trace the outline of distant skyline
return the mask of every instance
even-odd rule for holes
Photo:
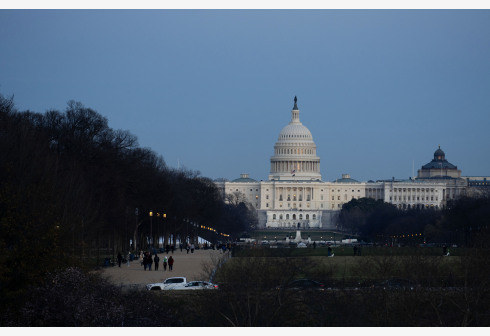
[[[275,143],[282,128],[290,122],[294,95],[298,97],[301,121],[312,133],[321,162],[322,180],[333,181],[346,172],[359,181],[409,177],[433,158],[433,154],[440,144],[448,161],[458,166],[464,176],[490,175],[490,9],[477,10],[0,10],[0,93],[7,96],[13,95],[17,109],[44,113],[50,109],[64,111],[69,100],[79,101],[107,118],[111,128],[128,130],[137,137],[140,147],[148,147],[163,157],[169,167],[197,170],[205,177],[234,179],[244,172],[257,180],[267,180]]]

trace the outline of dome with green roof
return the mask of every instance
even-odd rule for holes
[[[351,174],[342,174],[342,178],[341,179],[337,179],[332,182],[341,183],[358,183],[360,182],[356,180],[351,178],[350,175]]]
[[[257,181],[251,178],[250,178],[248,174],[240,174],[240,178],[238,178],[232,181],[233,182],[257,182]]]

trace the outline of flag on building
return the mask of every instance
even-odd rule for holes
[[[292,170],[291,172],[292,176],[295,176],[295,170]]]

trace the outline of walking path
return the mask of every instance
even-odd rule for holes
[[[195,250],[194,253],[177,250],[173,253],[169,252],[168,257],[173,256],[174,260],[173,271],[169,271],[168,267],[164,272],[162,263],[165,253],[158,253],[160,259],[158,271],[154,271],[154,264],[151,271],[145,271],[141,264],[141,260],[137,259],[132,262],[112,267],[107,267],[102,270],[102,276],[108,279],[111,283],[125,287],[143,288],[146,284],[151,283],[160,282],[170,277],[185,276],[187,281],[200,280],[209,281],[210,276],[209,271],[212,270],[219,260],[226,255],[217,250],[207,249],[209,250]]]

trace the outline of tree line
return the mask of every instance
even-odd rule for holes
[[[416,245],[421,244],[454,244],[467,247],[484,247],[488,248],[490,236],[490,197],[485,196],[481,197],[464,197],[454,200],[450,200],[443,209],[418,209],[402,210],[391,204],[369,198],[354,199],[343,205],[340,215],[340,225],[343,230],[353,235],[358,235],[364,240],[386,244]]]
[[[68,265],[99,265],[103,256],[149,248],[149,242],[168,244],[174,244],[176,240],[185,241],[200,236],[214,243],[220,239],[230,239],[219,233],[225,233],[232,236],[244,231],[254,220],[253,215],[244,204],[225,204],[212,180],[201,176],[198,171],[169,168],[162,157],[149,148],[140,148],[136,136],[125,130],[114,130],[108,126],[108,120],[100,114],[78,102],[69,101],[64,111],[50,110],[43,113],[16,110],[13,97],[0,97],[0,291],[21,289],[45,271]]]

